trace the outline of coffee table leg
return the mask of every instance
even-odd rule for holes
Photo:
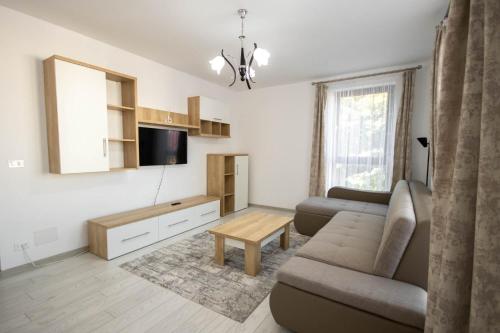
[[[280,236],[280,247],[285,250],[287,250],[289,247],[289,238],[290,228],[290,224],[288,224],[283,228],[285,228],[284,233],[283,232]]]
[[[260,272],[261,268],[261,248],[260,244],[245,243],[245,273],[252,276],[256,276]]]
[[[221,236],[215,235],[215,263],[219,265],[224,265],[224,248],[225,240],[223,236]]]

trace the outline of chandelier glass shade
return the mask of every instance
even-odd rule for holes
[[[251,88],[251,82],[254,83],[255,71],[252,66],[254,61],[257,63],[258,67],[267,66],[269,62],[270,54],[267,50],[257,47],[257,43],[253,43],[254,49],[245,57],[244,41],[246,37],[244,34],[244,20],[248,11],[245,9],[239,9],[238,13],[241,19],[241,35],[238,37],[241,43],[240,54],[240,61],[237,70],[233,64],[229,60],[225,54],[223,48],[218,56],[209,61],[212,70],[216,71],[219,76],[226,63],[232,69],[233,79],[229,85],[231,88],[235,83],[239,73],[240,81],[247,83],[246,84],[249,90]],[[247,62],[247,56],[249,59]]]

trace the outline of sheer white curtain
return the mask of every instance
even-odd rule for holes
[[[381,191],[390,189],[392,177],[394,146],[395,128],[397,114],[395,106],[396,82],[359,87],[339,88],[331,87],[328,97],[326,117],[326,183],[328,189],[334,186],[343,186],[360,189]]]

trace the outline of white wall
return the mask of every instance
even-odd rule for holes
[[[421,181],[425,183],[427,160],[427,155],[428,149],[421,146],[421,144],[417,141],[416,137],[427,137],[430,141],[431,121],[432,65],[432,62],[425,62],[421,70],[417,71],[417,74],[415,82],[414,109],[412,120],[412,178]]]
[[[0,6],[0,45],[2,45],[0,67],[0,111],[2,115],[0,125],[0,259],[2,270],[26,263],[21,252],[13,252],[13,242],[18,241],[28,241],[30,245],[29,253],[34,259],[38,259],[87,246],[86,219],[152,204],[163,167],[145,167],[137,171],[75,175],[52,175],[48,173],[48,160],[44,105],[42,60],[54,54],[58,54],[138,77],[138,99],[139,105],[187,113],[187,96],[202,95],[228,101],[234,92],[76,33]],[[159,198],[159,202],[206,193],[206,153],[232,151],[232,140],[219,140],[189,137],[188,166],[167,166],[164,185]],[[34,248],[33,232],[56,227],[58,232],[58,241]],[[25,159],[25,168],[9,169],[6,162],[10,159]]]
[[[239,93],[235,100],[238,104],[238,112],[234,114],[237,118],[236,122],[245,126],[238,131],[242,134],[237,137],[237,146],[250,154],[250,192],[249,199],[250,203],[286,208],[294,208],[296,204],[308,197],[311,141],[312,137],[314,93],[314,87],[308,82],[253,90]],[[430,71],[429,64],[425,63],[423,68],[416,73],[414,110],[412,122],[412,158],[413,178],[425,182],[425,171],[427,151],[418,144],[416,137],[428,135],[430,125]]]
[[[292,208],[299,202],[307,197],[311,146],[314,92],[309,82],[253,90],[241,93],[235,100],[238,104],[238,112],[234,113],[237,118],[235,132],[239,134],[236,138],[239,151],[249,152],[249,203],[288,208]]]

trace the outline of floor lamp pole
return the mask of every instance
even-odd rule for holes
[[[428,150],[427,164],[426,179],[426,188],[428,185],[429,174],[429,170],[430,154],[430,147],[429,144],[427,148]]]
[[[430,142],[427,137],[418,137],[417,139],[419,142],[423,147],[428,149],[427,164],[426,175],[426,179],[425,183],[427,187],[428,185],[429,172],[430,154]]]

